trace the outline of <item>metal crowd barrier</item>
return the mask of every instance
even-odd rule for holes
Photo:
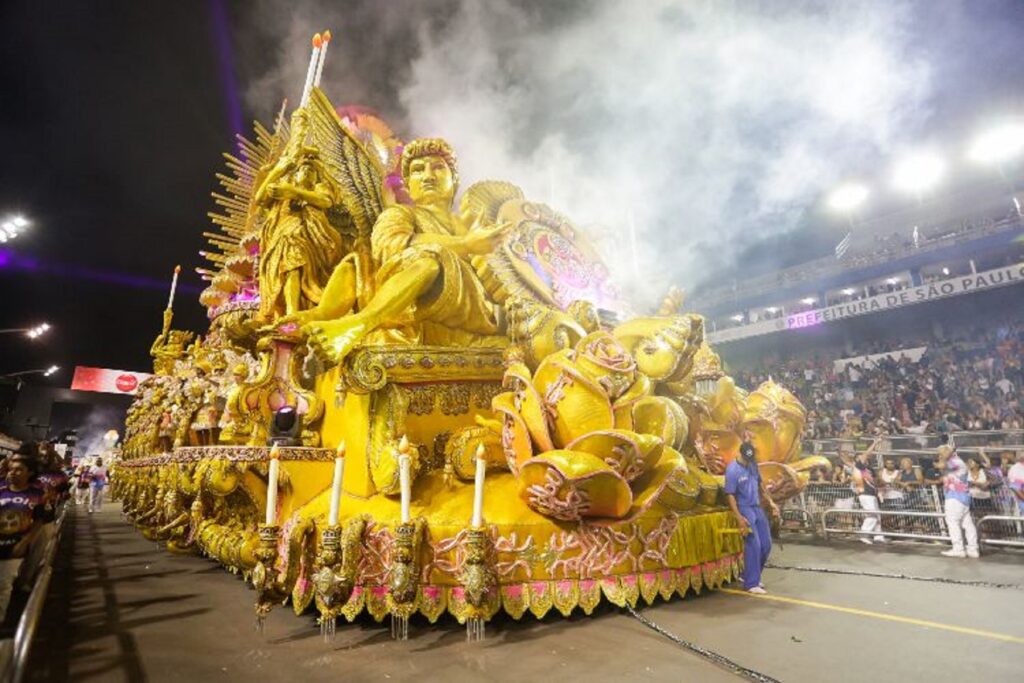
[[[1024,548],[1024,517],[1005,515],[987,515],[977,522],[981,543],[996,546],[1017,547]],[[988,527],[997,527],[992,531],[988,531]]]
[[[782,530],[812,533],[826,539],[832,536],[848,535],[867,538],[876,536],[909,540],[950,542],[943,507],[943,496],[940,487],[933,485],[913,487],[899,492],[899,497],[883,490],[883,497],[878,510],[864,509],[849,485],[828,483],[820,484],[811,482],[800,495],[788,500],[782,510]],[[985,509],[975,509],[973,513],[979,533],[980,542],[992,546],[1024,548],[1024,517],[1007,514],[988,514]],[[995,511],[1006,511],[1008,506],[1006,501],[996,493],[992,500]],[[865,519],[875,518],[880,522],[871,530],[864,528]]]
[[[847,509],[833,508],[823,512],[821,518],[823,536],[827,539],[830,533],[854,534],[866,538],[872,537],[916,539],[934,541],[949,541],[950,537],[946,531],[944,514],[935,512]],[[859,516],[865,521],[871,518],[878,518],[879,526],[873,530],[867,530],[850,526],[849,520]],[[882,520],[888,519],[896,520],[897,524],[886,528]],[[839,523],[830,527],[830,520]],[[897,529],[905,529],[893,531],[893,526]]]
[[[54,523],[54,531],[45,548],[32,589],[17,626],[14,637],[0,642],[0,680],[4,683],[20,683],[24,676],[28,657],[46,598],[53,571],[53,566],[68,508],[68,502],[64,502]]]

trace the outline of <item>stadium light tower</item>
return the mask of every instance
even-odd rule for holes
[[[60,367],[56,365],[52,365],[46,368],[41,368],[21,371],[0,375],[1,379],[12,379],[16,380],[17,385],[17,389],[20,393],[25,377],[31,375],[41,375],[44,377],[50,377],[59,371]]]
[[[987,131],[975,138],[968,151],[968,158],[973,161],[986,164],[994,164],[1000,167],[1004,163],[1020,155],[1024,150],[1024,123],[1009,123],[998,126]]]
[[[44,322],[38,325],[31,327],[5,328],[0,330],[0,334],[23,333],[31,339],[36,339],[43,335],[52,328],[49,324]]]
[[[828,197],[827,202],[829,207],[834,210],[848,215],[862,205],[869,195],[869,191],[867,187],[863,185],[855,183],[849,183],[836,188]]]
[[[7,378],[23,377],[24,376],[36,374],[40,374],[46,377],[52,376],[60,370],[59,366],[55,365],[52,365],[46,368],[41,368],[21,371],[0,375],[0,377]]]
[[[847,233],[835,247],[835,254],[837,259],[842,258],[850,247],[854,225],[853,215],[857,208],[862,205],[869,195],[868,187],[858,183],[847,183],[833,190],[826,200],[830,209],[842,214],[846,220],[848,228]]]
[[[899,189],[914,194],[920,203],[923,194],[935,186],[941,179],[945,172],[945,163],[939,155],[933,152],[921,151],[908,156],[899,162],[894,169],[893,176],[893,183]]]

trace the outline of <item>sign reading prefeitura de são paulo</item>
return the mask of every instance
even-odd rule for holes
[[[868,298],[807,311],[772,320],[763,321],[730,329],[707,333],[707,340],[712,343],[720,343],[782,331],[804,328],[857,316],[889,310],[909,305],[1016,284],[1024,283],[1024,261],[1014,265],[947,279],[902,290],[878,295]]]

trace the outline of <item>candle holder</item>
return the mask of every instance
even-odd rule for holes
[[[336,619],[351,596],[361,556],[362,540],[369,517],[362,515],[350,521],[347,527],[343,529],[341,525],[330,526],[323,531],[321,551],[316,563],[319,568],[314,575],[315,602],[320,615],[319,620],[321,632],[325,639],[334,635]]]
[[[262,634],[266,618],[272,608],[273,604],[283,598],[286,592],[277,580],[275,565],[278,557],[278,539],[280,531],[280,526],[263,524],[259,526],[258,533],[259,542],[254,554],[257,560],[251,576],[253,586],[257,592],[257,601],[255,606],[257,621],[257,630]]]
[[[491,535],[486,527],[472,527],[467,530],[467,534],[464,544],[466,556],[459,579],[464,589],[467,606],[467,641],[479,641],[485,638],[485,621],[488,609],[488,597],[496,587],[496,576],[488,562],[492,549]]]
[[[391,635],[394,640],[408,640],[408,619],[416,609],[416,602],[419,583],[419,569],[416,559],[418,555],[425,522],[420,518],[413,521],[398,525],[395,531],[396,535],[393,550],[393,563],[390,569],[389,591],[387,601],[391,617]]]

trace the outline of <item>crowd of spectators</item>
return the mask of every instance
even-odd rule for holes
[[[916,363],[908,355],[874,342],[844,357],[891,353],[888,357],[848,364],[840,370],[835,367],[838,356],[830,358],[822,356],[769,363],[759,367],[731,372],[740,386],[755,387],[770,377],[794,392],[808,410],[805,436],[810,439],[845,438],[909,433],[914,434],[988,430],[1020,430],[1024,424],[1024,324],[1016,320],[984,330],[973,330],[963,339],[941,341],[927,340],[903,344],[901,348],[924,347],[928,348]]]
[[[26,442],[0,462],[0,572],[0,615],[8,624],[12,621],[9,606],[13,602],[23,602],[15,598],[26,596],[30,591],[40,566],[47,543],[54,533],[54,521],[58,508],[67,497],[70,489],[70,479],[60,456],[50,442]]]
[[[14,450],[0,455],[0,618],[7,629],[13,627],[41,566],[46,547],[55,532],[54,522],[60,508],[74,489],[76,500],[87,507],[90,513],[100,509],[107,482],[107,470],[100,458],[74,469],[67,466],[51,442],[24,442]]]

